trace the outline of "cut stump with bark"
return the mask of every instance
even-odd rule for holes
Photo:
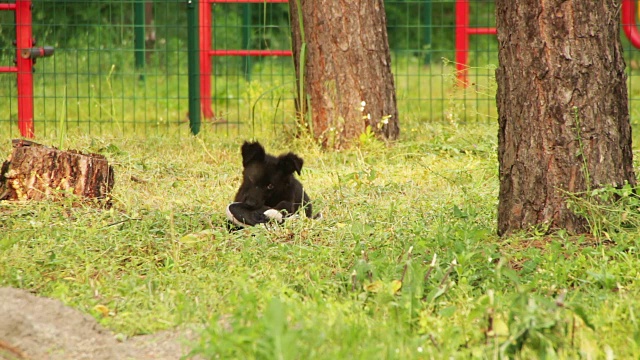
[[[95,154],[84,154],[74,150],[65,151],[24,140],[13,140],[13,152],[0,168],[0,200],[20,201],[31,200],[59,199],[71,196],[75,196],[80,198],[100,200],[104,205],[110,206],[110,194],[114,184],[114,174],[113,169],[103,155]]]

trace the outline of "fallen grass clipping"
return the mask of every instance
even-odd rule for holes
[[[371,139],[348,151],[326,152],[300,139],[288,139],[286,145],[274,138],[259,139],[271,153],[293,150],[305,159],[301,179],[321,216],[321,220],[295,219],[274,230],[260,227],[229,233],[224,226],[224,210],[240,182],[241,161],[238,147],[244,139],[220,137],[127,139],[69,136],[65,147],[105,154],[117,169],[113,209],[105,210],[87,206],[72,206],[72,201],[56,203],[0,203],[0,285],[28,289],[42,296],[53,297],[98,319],[105,326],[124,337],[194,324],[202,329],[200,341],[192,344],[192,354],[210,358],[310,359],[535,358],[640,358],[638,249],[637,209],[625,208],[624,225],[606,229],[601,203],[571,198],[576,212],[592,218],[597,227],[590,235],[571,237],[561,232],[552,236],[531,232],[501,239],[495,235],[498,182],[495,127],[481,124],[425,124],[404,130],[403,141],[389,147]],[[3,154],[9,154],[9,143],[0,145]]]

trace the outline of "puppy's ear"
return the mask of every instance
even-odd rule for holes
[[[243,166],[245,167],[249,164],[253,162],[264,162],[265,158],[265,151],[262,145],[258,142],[247,142],[245,141],[242,146],[241,150],[243,161]]]
[[[278,167],[283,173],[287,174],[291,174],[295,171],[299,176],[303,165],[303,159],[299,157],[295,154],[290,152],[290,153],[283,155],[278,156]]]

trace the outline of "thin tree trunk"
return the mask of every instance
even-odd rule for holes
[[[373,132],[387,139],[396,139],[399,133],[397,105],[386,28],[386,18],[383,0],[290,0],[290,8],[295,69],[298,78],[303,77],[304,94],[302,102],[298,101],[298,110],[303,113],[310,110],[314,136],[327,146],[344,147],[370,127]],[[302,13],[302,29],[299,21],[298,10]],[[302,55],[306,55],[304,59],[304,69],[301,69]],[[303,43],[307,51],[302,54]]]
[[[500,186],[498,213],[498,234],[506,234],[538,224],[546,224],[550,230],[563,228],[572,233],[582,233],[588,229],[585,219],[575,215],[566,207],[563,191],[580,192],[606,184],[620,186],[627,182],[635,186],[636,181],[632,164],[631,131],[629,119],[625,67],[619,35],[620,1],[590,1],[536,0],[528,1],[496,0],[496,9],[500,65],[496,72],[498,86],[497,99],[499,118],[498,154],[499,158]]]

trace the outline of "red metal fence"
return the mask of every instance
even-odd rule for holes
[[[18,126],[22,137],[31,138],[35,135],[33,121],[34,117],[33,100],[33,67],[37,58],[53,55],[53,48],[49,47],[45,47],[35,48],[36,42],[32,35],[32,15],[31,13],[32,5],[30,0],[16,0],[16,3],[0,4],[0,10],[15,12],[16,36],[14,43],[16,47],[16,51],[15,66],[0,66],[0,72],[17,73],[18,105]]]
[[[188,134],[189,113],[199,110],[205,119],[217,119],[203,123],[204,129],[241,133],[251,126],[251,131],[280,131],[283,126],[295,125],[295,76],[292,62],[282,58],[291,56],[287,0],[203,0],[188,2],[198,4],[197,28],[185,24],[187,1],[105,0],[17,0],[0,5],[0,72],[10,73],[0,75],[0,136],[15,136],[17,128],[25,138],[65,130],[86,133],[107,131],[124,135],[138,132],[144,134]],[[490,122],[496,116],[494,69],[497,62],[497,43],[494,38],[480,35],[495,34],[494,0],[385,0],[398,103],[401,113],[418,121],[483,119]],[[637,24],[637,0],[622,0],[622,21],[632,120],[640,118],[639,94],[640,90],[640,34]],[[53,49],[36,47],[33,31],[41,42],[56,43],[56,57],[38,64],[38,72],[33,73],[36,58],[50,54]],[[186,49],[187,29],[197,29],[199,39],[190,50]],[[198,78],[200,84],[188,89],[186,78]],[[197,60],[195,71],[186,68],[187,58]]]
[[[200,91],[202,115],[206,119],[211,119],[214,115],[211,104],[211,77],[212,71],[211,67],[212,61],[211,57],[220,56],[292,56],[291,50],[259,50],[237,49],[212,49],[211,33],[212,21],[212,16],[211,5],[217,3],[288,3],[288,0],[200,0],[200,7],[199,16],[200,22],[199,26],[200,32]]]
[[[469,23],[470,5],[470,0],[456,0],[456,66],[458,81],[461,86],[468,86],[467,71],[468,65],[469,43],[469,37],[472,35],[495,35],[497,32],[495,27],[470,27]],[[636,7],[635,0],[623,0],[621,13],[622,19],[622,26],[626,36],[634,47],[640,49],[640,34],[636,21]]]
[[[8,72],[17,74],[18,99],[18,125],[22,136],[30,138],[34,136],[33,115],[33,81],[32,70],[33,62],[31,58],[22,56],[22,50],[31,48],[34,44],[32,37],[31,22],[31,1],[23,0],[16,0],[15,4],[0,4],[0,10],[14,11],[16,20],[16,53],[15,66],[4,67],[0,67],[0,72]]]

